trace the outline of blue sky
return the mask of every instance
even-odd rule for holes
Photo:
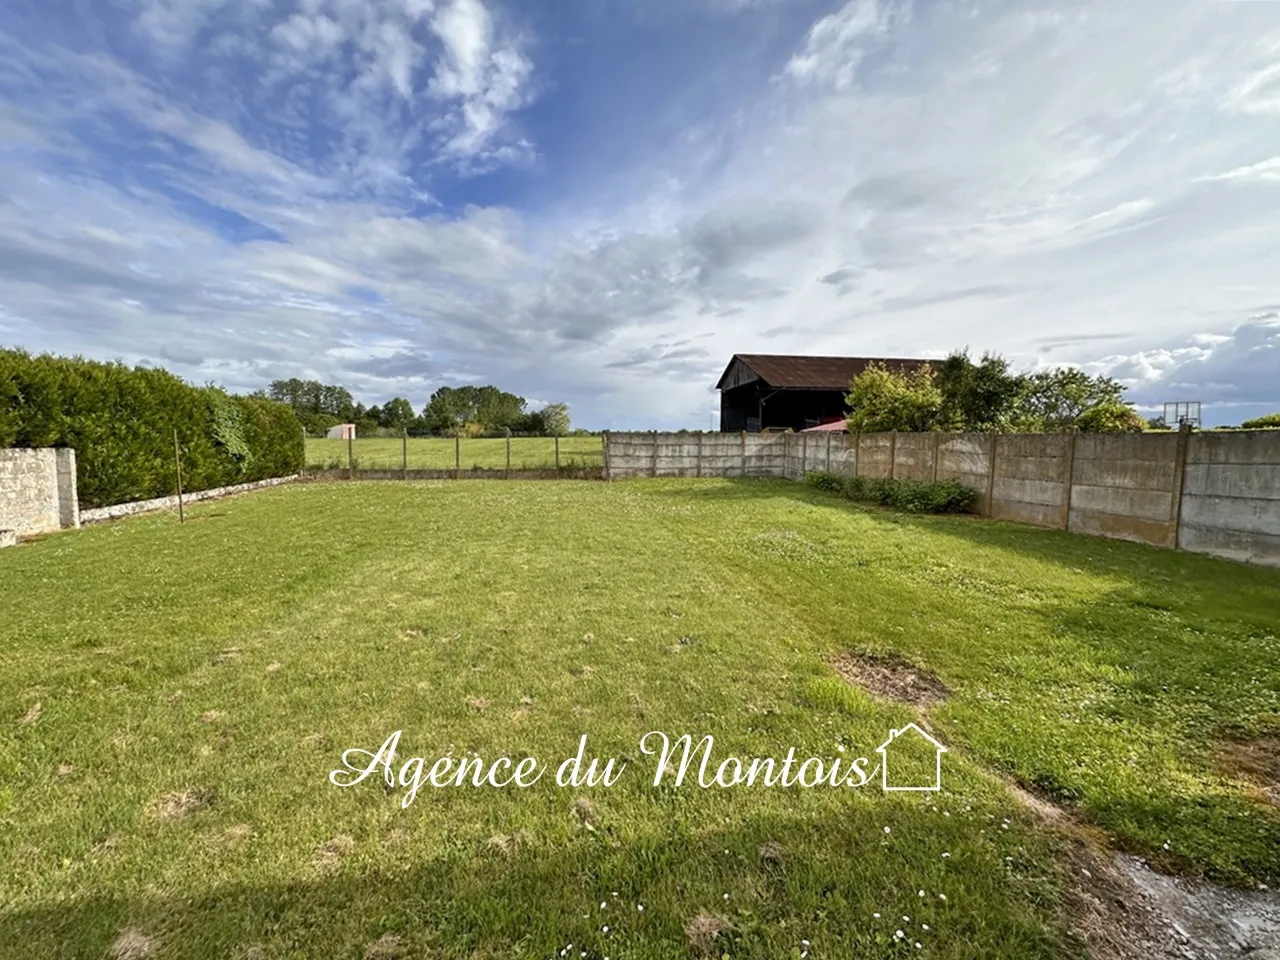
[[[1003,352],[1021,369],[1069,363],[1122,378],[1137,404],[1204,400],[1208,423],[1230,423],[1280,407],[1280,2],[1023,3],[958,0],[538,0],[7,0],[0,8],[0,344],[166,366],[188,379],[246,391],[291,376],[343,383],[368,403],[404,394],[419,407],[440,384],[495,383],[537,402],[567,401],[577,425],[614,429],[706,426],[717,405],[713,382],[733,352],[940,356],[957,347]]]

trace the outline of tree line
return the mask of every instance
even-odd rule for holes
[[[383,405],[367,407],[342,386],[292,378],[273,381],[262,396],[290,405],[309,436],[323,436],[336,424],[353,423],[358,437],[407,433],[412,436],[476,436],[509,432],[515,435],[567,435],[572,432],[568,408],[565,403],[554,403],[537,410],[529,410],[527,399],[491,386],[442,387],[436,390],[420,412],[415,412],[409,400],[397,396]]]
[[[966,351],[956,351],[937,365],[923,364],[915,370],[895,372],[874,364],[852,380],[846,402],[849,408],[848,427],[853,432],[903,431],[997,432],[1049,433],[1076,430],[1083,432],[1139,432],[1161,426],[1155,421],[1147,421],[1124,399],[1125,387],[1113,378],[1091,375],[1075,367],[1025,373],[1014,372],[1005,358],[988,352],[975,362]]]

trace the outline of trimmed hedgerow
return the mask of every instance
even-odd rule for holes
[[[70,447],[76,450],[78,494],[81,506],[89,508],[170,495],[175,492],[173,432],[177,429],[186,489],[199,490],[292,474],[301,470],[305,459],[302,427],[288,406],[263,399],[231,395],[216,386],[194,387],[165,370],[47,355],[34,356],[19,350],[0,350],[0,447]]]
[[[806,481],[815,488],[854,500],[871,502],[909,512],[928,513],[965,513],[975,511],[978,493],[954,480],[928,482],[906,479],[847,477],[823,471],[815,471],[807,474]]]

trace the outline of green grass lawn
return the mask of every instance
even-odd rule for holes
[[[1219,742],[1280,733],[1280,573],[1135,545],[957,517],[914,517],[868,509],[783,481],[578,482],[297,484],[190,508],[186,526],[164,513],[57,535],[0,554],[0,956],[100,958],[124,931],[158,957],[560,957],[662,960],[696,955],[697,930],[723,928],[711,955],[738,958],[1069,958],[1083,955],[1063,917],[1061,847],[1012,797],[1003,778],[1019,779],[1163,868],[1246,883],[1280,882],[1280,815],[1257,790],[1214,764]],[[935,670],[952,692],[926,719],[947,746],[941,793],[883,793],[879,789],[653,786],[654,760],[637,749],[647,731],[715,735],[717,756],[867,756],[914,712],[845,684],[823,661],[844,650],[899,652]],[[401,729],[400,757],[535,757],[552,769],[532,788],[425,787],[410,806],[374,776],[349,789],[328,782],[347,748],[373,750]],[[591,755],[629,759],[616,785],[561,789],[551,778],[586,733]]]
[[[357,438],[351,449],[358,467],[366,469],[401,469],[407,459],[408,469],[454,469],[458,459],[464,471],[474,468],[505,469],[507,462],[507,440],[499,438],[462,438],[457,450],[453,438],[409,438],[406,445],[400,438]],[[552,437],[517,437],[510,440],[511,469],[538,469],[556,466],[556,439]],[[560,466],[603,466],[602,437],[569,436],[559,438]],[[331,467],[348,467],[348,441],[310,438],[306,442],[306,458],[308,466]]]

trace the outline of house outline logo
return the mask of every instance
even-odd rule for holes
[[[941,755],[949,750],[932,736],[912,721],[899,729],[890,729],[889,738],[876,749],[881,758],[882,790],[886,792],[935,792],[941,790]],[[936,764],[934,781],[931,786],[889,786],[889,756],[888,749],[893,742],[909,730],[913,730],[918,735],[926,740],[934,747]]]

